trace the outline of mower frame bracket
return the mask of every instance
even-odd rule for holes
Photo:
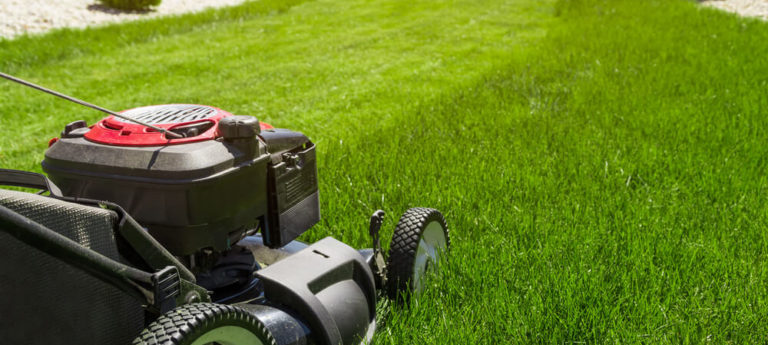
[[[152,274],[152,280],[154,300],[153,307],[162,314],[163,314],[171,310],[177,306],[176,298],[181,295],[181,279],[178,270],[175,266],[168,266]]]
[[[371,236],[373,243],[373,255],[370,263],[374,276],[377,288],[385,286],[387,273],[386,270],[386,258],[381,247],[379,231],[383,222],[385,214],[384,210],[376,210],[370,218],[369,229],[369,235]]]

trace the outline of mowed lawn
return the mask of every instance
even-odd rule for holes
[[[318,145],[322,222],[302,238],[310,242],[330,235],[357,247],[369,246],[366,227],[369,214],[380,207],[388,213],[383,236],[388,239],[400,214],[409,207],[430,206],[444,211],[452,232],[451,256],[441,276],[431,280],[424,295],[405,309],[383,303],[375,344],[700,344],[757,344],[768,340],[768,24],[701,7],[690,1],[395,0],[263,0],[224,10],[83,31],[58,31],[45,36],[0,42],[0,70],[114,109],[175,102],[209,104],[308,134]],[[103,115],[6,82],[0,82],[0,167],[38,171],[47,141],[67,123],[81,118],[93,123]]]

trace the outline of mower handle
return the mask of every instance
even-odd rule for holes
[[[34,188],[45,191],[49,191],[51,195],[58,197],[62,196],[60,189],[44,175],[37,173],[7,169],[0,169],[0,185],[21,187]]]

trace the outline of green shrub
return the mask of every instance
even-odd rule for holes
[[[156,6],[160,4],[162,0],[98,0],[103,4],[110,7],[127,10],[141,10],[149,8],[151,6]]]

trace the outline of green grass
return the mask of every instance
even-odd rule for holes
[[[44,36],[0,42],[0,69],[114,109],[157,103],[185,102],[211,104],[241,114],[252,114],[273,125],[304,131],[318,144],[323,221],[303,238],[309,242],[330,235],[358,247],[366,246],[366,218],[378,207],[388,212],[384,238],[388,238],[400,213],[411,206],[432,206],[444,211],[452,231],[452,253],[444,272],[410,308],[392,308],[377,333],[376,344],[480,344],[715,343],[752,344],[768,342],[768,235],[767,231],[768,83],[768,25],[681,1],[385,0],[262,1],[224,10],[84,31],[60,31]],[[46,141],[70,120],[85,119],[92,123],[102,115],[8,83],[0,83],[0,167],[38,171]]]

